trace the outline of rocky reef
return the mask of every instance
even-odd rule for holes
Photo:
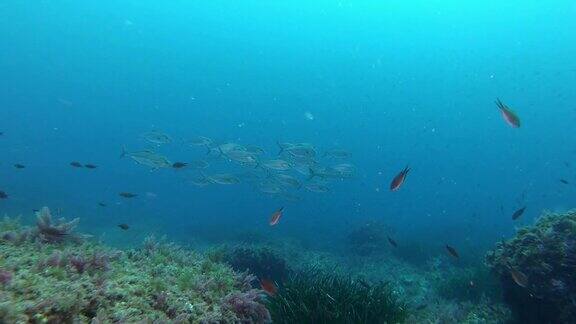
[[[576,317],[576,209],[562,214],[544,213],[533,226],[522,228],[518,231],[515,237],[507,241],[498,243],[495,249],[487,254],[486,262],[499,277],[502,284],[505,302],[510,306],[517,323],[566,323],[573,322]]]
[[[387,233],[390,231],[382,222],[373,220],[361,224],[351,230],[347,237],[350,249],[353,254],[364,256],[368,256],[384,252],[388,244]]]
[[[150,238],[145,241],[142,248],[125,251],[119,251],[85,239],[82,235],[73,232],[78,220],[53,222],[49,210],[45,208],[38,212],[36,228],[21,227],[15,219],[5,218],[0,224],[0,323],[125,323],[129,322],[184,323],[244,322],[257,323],[270,323],[270,315],[264,304],[264,295],[262,291],[252,288],[253,276],[235,272],[227,265],[210,260],[202,255],[167,242]]]

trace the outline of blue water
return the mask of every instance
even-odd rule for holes
[[[576,117],[576,19],[576,4],[569,1],[373,1],[39,1],[10,1],[0,3],[0,132],[0,187],[10,198],[0,201],[0,214],[22,214],[25,221],[33,221],[32,209],[47,205],[68,218],[80,216],[82,229],[115,243],[130,244],[153,232],[186,243],[202,238],[223,242],[241,231],[258,231],[279,239],[292,238],[318,248],[342,249],[348,229],[373,218],[386,223],[399,241],[419,241],[433,249],[448,243],[462,250],[483,250],[514,231],[514,226],[531,223],[543,209],[560,210],[574,207],[576,172],[573,127]],[[332,148],[348,149],[358,174],[353,179],[332,182],[329,194],[300,191],[301,202],[286,203],[259,193],[249,185],[195,187],[186,182],[193,170],[151,170],[119,157],[123,145],[132,150],[150,148],[140,135],[155,129],[169,134],[175,141],[156,149],[174,162],[205,158],[205,150],[181,144],[188,138],[202,134],[219,142],[259,145],[273,158],[277,151],[276,141],[313,143],[319,152]],[[522,126],[514,130],[503,121],[493,101],[499,97],[520,115]],[[387,189],[392,178],[408,164],[412,169],[403,187],[395,193]],[[287,208],[279,226],[268,227],[270,213],[282,206]],[[239,172],[239,167],[215,160],[214,172]],[[70,161],[98,164],[96,170],[72,169]],[[526,204],[526,214],[515,224],[509,215]],[[122,190],[140,194],[130,201],[117,196]],[[131,231],[119,233],[117,223],[130,223]],[[15,170],[13,163],[23,163],[27,169]]]

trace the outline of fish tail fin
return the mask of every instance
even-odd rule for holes
[[[125,157],[127,154],[126,146],[124,144],[122,147],[122,151],[120,157],[119,157],[120,159]]]
[[[278,140],[276,140],[276,144],[277,144],[280,150],[279,149],[278,155],[281,155],[284,151],[285,150],[283,146],[282,146]]]
[[[311,180],[312,179],[316,176],[318,176],[318,174],[311,168],[309,168],[309,175],[307,179],[307,180]]]
[[[495,103],[500,110],[504,110],[506,107],[498,97],[495,102]]]

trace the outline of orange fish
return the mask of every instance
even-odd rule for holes
[[[518,116],[507,106],[504,104],[498,99],[497,98],[496,104],[500,110],[501,114],[504,119],[511,127],[515,128],[519,128],[520,126],[520,120]]]
[[[261,279],[260,282],[261,287],[268,295],[273,296],[277,293],[277,288],[276,284],[272,281],[267,279]]]
[[[392,191],[396,191],[401,187],[405,180],[407,175],[410,170],[410,169],[407,165],[407,167],[403,169],[400,173],[395,176],[390,185],[390,190]]]
[[[280,219],[282,216],[284,207],[281,207],[280,209],[273,213],[270,220],[269,225],[272,226],[277,225],[280,220]]]

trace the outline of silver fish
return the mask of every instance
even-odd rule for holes
[[[270,181],[263,181],[256,184],[256,189],[261,192],[268,194],[278,194],[283,192],[283,188],[278,184],[274,182]]]
[[[155,151],[147,150],[128,152],[124,147],[121,157],[129,157],[137,163],[154,169],[164,168],[168,168],[172,167],[172,163],[165,157],[154,152]]]
[[[267,169],[278,171],[286,171],[290,169],[291,167],[289,163],[283,160],[279,159],[274,159],[276,160],[269,160],[265,161],[260,164],[263,167]]]
[[[253,145],[249,145],[245,147],[245,151],[252,154],[256,156],[264,154],[265,152],[263,149],[257,146]]]
[[[216,147],[221,153],[221,154],[225,155],[233,151],[245,151],[245,148],[242,146],[238,144],[234,143],[227,143],[219,145]]]
[[[309,183],[304,186],[307,190],[308,190],[312,192],[319,193],[326,193],[330,191],[330,190],[328,187],[321,184],[315,183]]]
[[[292,146],[285,149],[283,150],[286,152],[290,155],[300,158],[312,158],[316,156],[316,152],[312,145],[307,143],[299,143],[301,144],[296,144]]]
[[[341,178],[342,176],[339,172],[331,168],[322,166],[317,166],[313,167],[309,167],[309,179],[311,179],[315,177],[324,178],[322,179],[331,178]]]
[[[347,163],[342,163],[344,164],[339,164],[332,167],[331,169],[333,170],[339,175],[343,178],[349,178],[353,176],[355,171],[355,167],[351,164]]]
[[[213,140],[207,137],[201,136],[196,136],[194,137],[193,137],[187,141],[187,144],[194,146],[204,146],[208,147],[213,144]]]
[[[281,186],[285,187],[296,188],[296,189],[301,187],[301,184],[299,180],[292,176],[283,174],[275,174],[274,176],[273,174],[273,179],[278,182]]]
[[[229,185],[236,184],[240,183],[240,179],[237,177],[233,175],[229,174],[214,174],[206,177],[213,183],[224,185]]]
[[[239,150],[233,150],[223,154],[230,160],[244,164],[252,165],[256,165],[258,162],[257,158],[251,153],[247,151]]]
[[[189,183],[196,186],[203,187],[208,185],[212,183],[208,178],[203,176],[199,176],[191,179],[189,179]]]
[[[172,142],[172,141],[171,137],[166,134],[159,131],[153,131],[142,134],[142,137],[147,141],[153,144],[159,145],[162,144],[167,144]]]
[[[209,167],[209,163],[203,160],[193,160],[188,163],[188,167],[194,169],[205,169]]]
[[[352,155],[347,151],[339,149],[333,149],[325,152],[324,156],[326,157],[340,159],[346,159],[350,157]]]

